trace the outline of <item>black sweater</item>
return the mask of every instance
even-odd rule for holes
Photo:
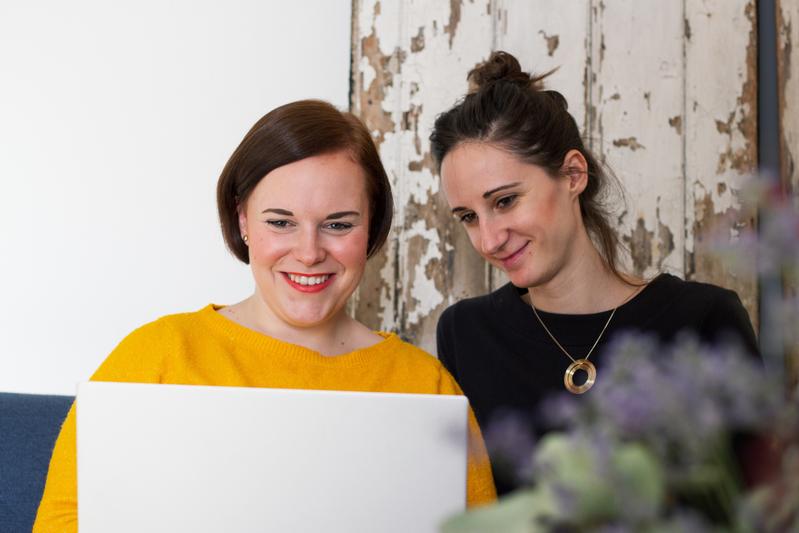
[[[437,338],[439,358],[456,379],[470,401],[480,425],[485,429],[495,414],[506,409],[527,414],[539,434],[543,427],[536,410],[545,397],[564,391],[563,376],[571,361],[551,340],[536,319],[529,305],[520,298],[527,291],[508,284],[489,294],[461,301],[445,310],[438,323]],[[662,274],[653,280],[635,297],[619,308],[590,359],[596,365],[600,380],[604,348],[617,332],[633,330],[657,335],[662,342],[669,342],[681,331],[690,330],[705,342],[714,342],[736,335],[751,353],[757,353],[757,341],[749,318],[736,293],[710,284],[684,281],[672,275]],[[538,311],[539,315],[555,337],[576,360],[585,356],[610,315],[609,310],[601,313],[578,315],[557,314]],[[502,489],[502,480],[498,479],[498,488]]]

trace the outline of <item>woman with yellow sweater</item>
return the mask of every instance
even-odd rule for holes
[[[393,206],[389,182],[368,131],[357,118],[321,101],[299,101],[274,109],[255,124],[232,155],[218,181],[217,198],[222,230],[231,253],[251,267],[255,283],[254,295],[231,306],[208,305],[199,311],[167,316],[137,329],[123,340],[91,378],[106,381],[414,393],[462,394],[452,377],[435,358],[388,333],[374,332],[347,315],[345,305],[362,277],[367,258],[382,246],[390,229]],[[45,489],[34,527],[34,532],[65,532],[77,530],[75,411],[72,406],[55,445]],[[470,506],[496,499],[490,468],[475,419],[470,410],[470,450],[467,480],[467,501]]]

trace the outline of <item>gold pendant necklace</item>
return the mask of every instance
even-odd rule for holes
[[[588,360],[610,323],[618,307],[614,308],[599,335],[585,357],[580,359],[575,359],[557,340],[544,323],[538,314],[530,297],[531,306],[534,314],[540,324],[551,339],[572,362],[565,371],[564,378],[564,384],[566,389],[573,394],[582,394],[589,390],[594,384],[596,380],[596,369],[593,363]],[[587,380],[581,385],[574,384],[574,374],[581,369],[587,373]]]

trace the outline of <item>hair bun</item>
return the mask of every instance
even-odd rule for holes
[[[536,92],[555,93],[550,95],[562,108],[567,108],[565,100],[558,92],[544,90],[544,80],[558,69],[558,66],[539,76],[522,71],[519,61],[513,55],[503,51],[494,51],[485,62],[478,65],[469,72],[467,76],[469,83],[469,93],[474,93],[496,82],[509,82]]]
[[[522,70],[519,61],[512,55],[503,51],[496,51],[491,53],[490,57],[484,62],[480,64],[470,71],[467,77],[470,85],[470,92],[474,92],[493,83],[500,81],[515,83],[521,86],[530,86],[535,90],[541,90],[540,78],[533,78],[527,73]]]

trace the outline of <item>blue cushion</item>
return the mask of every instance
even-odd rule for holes
[[[19,532],[31,531],[36,512],[41,498],[54,443],[74,398],[69,396],[59,396],[0,393],[0,532]]]

